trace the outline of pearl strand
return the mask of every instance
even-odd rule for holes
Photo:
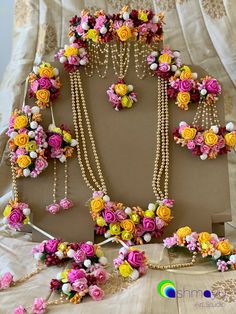
[[[53,203],[56,204],[56,194],[57,178],[57,162],[55,158],[53,160]]]
[[[189,267],[193,266],[196,262],[196,257],[197,253],[195,252],[193,252],[193,254],[191,262],[183,263],[174,264],[162,265],[152,262],[148,262],[148,264],[147,264],[150,269],[159,270],[175,269],[180,268]]]
[[[15,171],[13,162],[11,160],[11,169],[12,179],[13,195],[15,201],[18,202],[19,198],[18,188],[17,186],[16,177],[16,173]]]

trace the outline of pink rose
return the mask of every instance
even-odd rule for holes
[[[195,147],[196,146],[194,141],[192,140],[188,140],[187,143],[187,148],[190,150],[194,149]]]
[[[38,89],[39,85],[38,81],[36,80],[34,81],[30,84],[30,87],[34,94],[35,93],[36,93]]]
[[[218,153],[220,149],[218,144],[215,144],[212,148],[211,146],[211,150],[216,153]]]
[[[169,71],[170,71],[170,65],[168,63],[164,62],[159,64],[159,69],[161,72],[165,72],[165,73]]]
[[[7,272],[3,274],[0,278],[0,290],[3,290],[9,288],[13,281],[13,275],[9,272]]]
[[[143,228],[142,224],[136,224],[135,229],[135,236],[140,237],[142,236],[144,232],[144,228]]]
[[[150,65],[155,62],[155,56],[149,55],[147,58],[147,63]]]
[[[219,94],[221,91],[221,87],[216,79],[211,79],[206,81],[206,85],[205,85],[208,92],[214,94]]]
[[[116,105],[120,104],[120,99],[118,95],[117,96],[114,92],[107,95],[109,95],[109,101],[114,104]]]
[[[84,251],[86,255],[86,256],[91,257],[95,255],[94,246],[90,244],[86,243],[82,243],[80,246],[80,250]]]
[[[182,92],[187,92],[191,90],[193,85],[191,81],[192,80],[186,79],[182,79],[184,80],[180,80],[179,85],[179,90]]]
[[[68,278],[69,282],[73,283],[74,282],[77,280],[82,279],[80,278],[85,278],[86,276],[86,274],[84,270],[80,269],[71,269],[69,273],[68,274]]]
[[[158,230],[162,229],[165,225],[165,223],[161,218],[157,217],[155,218],[156,222],[156,227]]]
[[[97,17],[96,22],[94,28],[95,29],[101,31],[99,30],[103,27],[106,20],[106,16],[105,15],[101,15]]]
[[[32,172],[31,170],[30,177],[35,178],[37,177],[39,173],[38,172],[37,170],[33,170]]]
[[[140,274],[141,275],[142,275],[146,274],[147,270],[148,269],[146,265],[141,265],[138,270]]]
[[[118,221],[121,221],[127,218],[127,215],[124,210],[120,209],[115,212],[116,218]]]
[[[23,148],[18,148],[15,153],[16,153],[16,156],[25,155],[26,154],[26,150]]]
[[[61,88],[60,87],[60,84],[57,80],[53,79],[50,79],[50,81],[53,87],[57,89]]]
[[[202,144],[204,139],[203,135],[200,133],[198,133],[195,138],[195,143],[198,145]]]
[[[43,171],[46,167],[47,169],[48,163],[43,157],[42,157],[40,157],[36,159],[35,162],[35,169],[38,171]]]
[[[94,275],[96,277],[98,285],[99,284],[105,284],[108,279],[109,275],[108,277],[108,274],[105,269],[101,268],[97,268],[99,269],[95,270]]]
[[[84,34],[84,31],[81,25],[81,24],[77,26],[76,29],[77,32],[80,36]]]
[[[38,81],[40,85],[41,88],[44,89],[49,89],[52,85],[50,79],[46,77],[41,77]]]
[[[147,25],[148,28],[151,32],[156,33],[158,29],[158,25],[151,22],[148,22]]]
[[[54,134],[50,136],[48,140],[49,147],[50,146],[54,148],[60,148],[62,143],[62,136],[58,134]]]
[[[105,211],[104,209],[103,216],[104,218],[107,223],[112,223],[116,222],[116,216],[114,211],[106,209]]]
[[[75,252],[73,257],[76,263],[83,263],[86,258],[86,256],[85,252],[81,250],[78,250]]]
[[[223,137],[222,136],[218,136],[218,140],[217,144],[219,147],[221,149],[225,147],[225,141]]]
[[[60,205],[56,203],[54,203],[49,205],[46,207],[46,209],[47,211],[52,214],[57,214],[60,210]]]
[[[56,252],[57,250],[58,245],[60,242],[60,241],[56,239],[51,239],[53,240],[47,240],[46,244],[45,245],[45,249],[46,253],[47,253],[51,254]]]
[[[72,284],[73,291],[74,290],[78,292],[81,292],[87,289],[88,287],[87,280],[86,278],[82,278],[77,280]]]
[[[144,253],[138,250],[133,250],[129,252],[128,257],[128,261],[130,264],[132,266],[136,268],[137,268],[144,264],[145,262],[145,258]]]
[[[166,206],[171,208],[171,206],[172,208],[174,204],[174,200],[170,199],[163,199],[163,201],[162,201],[165,206],[166,204]]]
[[[61,157],[63,153],[63,149],[59,148],[52,148],[51,151],[50,157],[53,158],[60,158]]]
[[[42,242],[41,243],[32,248],[32,254],[39,253],[45,252],[44,251],[45,244],[46,243]]]
[[[210,147],[209,146],[204,144],[204,146],[203,144],[200,148],[201,153],[208,154],[210,150]]]
[[[115,20],[113,25],[115,30],[116,29],[117,29],[121,27],[123,23],[122,22],[121,20]]]
[[[36,314],[41,314],[45,313],[47,305],[46,304],[46,303],[43,298],[35,298],[32,308],[33,313]]]
[[[29,105],[25,105],[23,109],[22,109],[24,113],[29,114],[27,113],[31,113],[31,107]]]
[[[103,192],[101,191],[95,191],[94,193],[93,191],[93,196],[91,197],[95,198],[99,197],[103,197]]]
[[[138,27],[138,31],[141,35],[145,35],[147,33],[148,29],[146,24],[142,24]]]
[[[62,208],[66,210],[71,208],[73,205],[73,203],[70,199],[66,198],[62,198],[64,199],[60,200],[60,205]]]
[[[129,28],[133,28],[134,26],[133,20],[131,19],[127,19],[129,20],[124,21],[124,25],[128,26]]]
[[[75,55],[73,56],[69,56],[68,59],[69,64],[74,65],[79,65],[79,57]]]
[[[154,231],[156,227],[155,220],[156,219],[152,218],[144,217],[142,221],[143,226],[145,231]]]
[[[17,209],[13,209],[7,219],[8,219],[8,222],[10,226],[11,227],[16,229],[19,230],[22,228],[22,224],[24,217],[24,216],[21,210]]]
[[[177,237],[175,236],[171,237],[169,237],[163,240],[164,246],[168,248],[170,248],[175,245],[177,244]]]
[[[26,314],[27,313],[26,309],[22,306],[17,306],[19,307],[15,308],[13,314]]]
[[[98,301],[102,300],[104,296],[105,295],[103,290],[96,285],[93,285],[89,287],[89,294],[92,298],[93,300]]]

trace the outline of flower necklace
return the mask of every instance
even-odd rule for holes
[[[119,202],[111,201],[107,193],[107,189],[99,160],[86,103],[81,79],[79,70],[70,74],[70,78],[72,99],[72,106],[73,120],[76,138],[78,142],[77,149],[78,160],[81,170],[83,178],[88,188],[92,190],[93,194],[89,202],[90,210],[92,217],[95,222],[95,229],[97,234],[103,235],[107,238],[113,236],[117,236],[123,240],[138,243],[149,242],[152,237],[160,237],[163,233],[165,225],[166,227],[172,218],[171,213],[171,208],[174,202],[168,198],[169,164],[169,150],[168,127],[169,123],[168,110],[167,82],[161,78],[157,77],[157,87],[158,95],[157,108],[156,151],[153,174],[152,186],[156,201],[148,204],[148,209],[144,210],[138,206],[130,208]],[[88,145],[83,125],[85,122],[91,148],[97,171],[98,179],[96,178],[91,166],[88,154]]]

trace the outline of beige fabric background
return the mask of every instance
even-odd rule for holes
[[[182,51],[185,62],[200,65],[209,73],[216,76],[224,85],[224,93],[226,112],[226,118],[236,122],[236,91],[235,87],[236,79],[236,51],[235,47],[236,5],[235,1],[211,0],[180,0],[146,1],[142,0],[122,1],[113,0],[101,1],[55,0],[16,0],[15,13],[15,22],[12,57],[3,79],[0,91],[0,111],[2,115],[0,125],[0,156],[1,160],[0,169],[0,204],[3,205],[8,199],[11,193],[11,181],[9,169],[6,165],[6,157],[5,148],[7,139],[4,135],[12,109],[19,106],[22,90],[22,83],[34,63],[42,59],[53,60],[54,51],[66,41],[67,21],[75,12],[79,12],[84,6],[93,10],[100,8],[110,11],[118,10],[129,1],[130,7],[152,7],[156,10],[166,10],[165,40],[170,46]],[[79,306],[69,305],[52,308],[51,313],[94,313],[95,309],[97,313],[111,312],[115,314],[122,313],[197,313],[210,313],[235,312],[236,286],[236,276],[234,272],[222,274],[215,272],[211,273],[214,268],[210,265],[201,264],[195,268],[177,273],[151,271],[127,290],[113,295],[108,295],[105,300],[95,304],[87,300]],[[30,305],[35,296],[49,297],[48,281],[59,269],[51,268],[32,279],[23,285],[0,294],[0,313],[11,313],[14,306],[20,303]],[[13,270],[17,278],[31,270],[33,262],[30,256],[30,249],[33,244],[24,238],[8,238],[5,234],[0,240],[0,259],[1,271]],[[223,303],[223,307],[216,307],[217,299],[207,306],[206,299],[185,297],[172,300],[162,299],[156,292],[156,284],[162,279],[172,279],[176,284],[178,289],[199,290],[212,289],[213,284],[221,288],[228,296]],[[229,161],[232,210],[235,214],[236,194],[236,184],[235,153],[230,153]],[[156,244],[144,246],[147,253],[151,258],[159,260],[163,249],[161,245]],[[170,259],[174,261],[179,255],[164,255],[164,263]],[[109,256],[114,256],[115,248],[107,249]],[[207,275],[199,273],[204,270],[210,271]],[[235,240],[234,231],[230,237]],[[203,302],[202,306],[195,304]]]

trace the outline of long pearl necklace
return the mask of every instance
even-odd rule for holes
[[[81,79],[80,72],[78,71],[70,74],[73,120],[76,139],[78,141],[77,150],[77,156],[83,179],[89,189],[97,193],[93,194],[94,202],[92,201],[91,213],[94,220],[96,220],[98,227],[102,227],[102,215],[99,219],[99,215],[105,207],[106,203],[110,203],[110,199],[107,195],[107,188],[100,164],[86,103]],[[167,84],[164,80],[158,77],[157,80],[157,115],[156,138],[156,150],[152,183],[152,187],[156,200],[156,204],[150,203],[147,211],[143,211],[140,207],[133,207],[134,211],[130,207],[120,206],[122,211],[129,216],[124,217],[124,220],[134,220],[134,224],[144,217],[151,219],[155,218],[159,219],[158,223],[163,223],[162,228],[168,224],[172,217],[168,211],[172,205],[168,197],[169,165],[169,143],[168,130],[169,124],[168,107]],[[114,229],[104,235],[107,237],[118,234],[120,226],[108,225]],[[92,170],[90,157],[93,157],[96,167],[96,173]],[[131,232],[123,233],[123,240],[128,240]],[[147,237],[142,236],[147,243],[151,238],[150,231]],[[142,238],[139,236],[135,238],[135,242],[142,243]],[[89,156],[88,149],[90,144],[93,156]],[[163,211],[166,213],[158,215],[151,214],[151,211],[158,213]],[[88,134],[88,141],[85,135],[84,124]],[[140,216],[135,218],[133,214]],[[97,208],[101,205],[104,208]],[[123,231],[126,231],[125,226]]]

